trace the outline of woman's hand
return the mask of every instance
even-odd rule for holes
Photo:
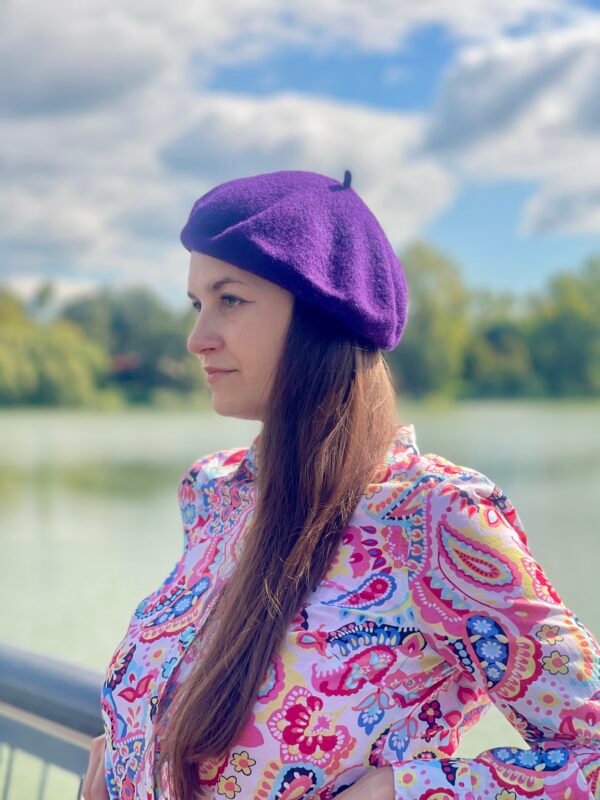
[[[88,767],[83,781],[82,790],[83,800],[110,800],[105,778],[104,758],[105,750],[105,736],[101,735],[92,740]]]
[[[368,772],[358,781],[348,789],[336,796],[336,800],[394,800],[395,794],[393,771],[391,766],[386,766],[381,768],[373,769]]]

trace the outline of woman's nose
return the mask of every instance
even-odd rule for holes
[[[214,349],[220,346],[221,340],[217,333],[214,329],[210,329],[205,319],[201,320],[199,316],[187,340],[187,348],[190,353],[199,355],[208,349]]]

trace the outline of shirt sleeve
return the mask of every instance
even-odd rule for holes
[[[530,748],[503,747],[488,749],[474,758],[387,760],[393,769],[395,796],[399,800],[518,800],[531,797],[543,800],[600,800],[600,648],[594,636],[565,605],[531,553],[520,519],[509,499],[484,475],[474,470],[466,470],[439,483],[427,496],[421,517],[411,523],[408,563],[410,600],[416,623],[426,642],[456,670],[456,680],[493,701]],[[444,715],[460,712],[461,708],[434,708],[429,704],[442,724]],[[395,735],[393,724],[387,741]]]
[[[204,463],[211,456],[206,456],[195,461],[185,472],[181,478],[177,488],[177,495],[183,530],[183,551],[184,555],[189,549],[196,530],[203,527],[209,516],[209,499],[204,490],[206,482],[206,476],[204,470]]]

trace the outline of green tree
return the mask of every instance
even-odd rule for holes
[[[469,333],[467,314],[469,295],[463,283],[458,266],[443,253],[421,241],[410,246],[400,258],[406,273],[409,290],[408,314],[407,325],[399,346],[388,355],[391,368],[399,379],[400,389],[410,395],[416,396],[437,395],[457,396],[462,390],[462,370],[465,348]]]
[[[60,321],[48,326],[40,326],[27,319],[17,320],[0,323],[0,405],[22,404],[83,406],[96,402],[99,398],[99,391],[109,369],[109,357],[101,347],[85,338],[78,327],[65,321]]]
[[[93,294],[81,296],[69,302],[63,307],[60,316],[77,324],[85,333],[89,339],[99,344],[111,355],[115,352],[115,344],[112,327],[112,295],[109,289],[101,289]]]
[[[151,290],[145,287],[132,287],[120,290],[103,290],[96,295],[71,301],[62,311],[62,317],[78,324],[90,339],[101,343],[112,356],[112,380],[124,390],[132,401],[148,402],[156,389],[170,389],[181,392],[190,392],[203,386],[201,372],[196,361],[187,351],[186,343],[189,330],[186,326],[187,318],[167,308]]]
[[[543,394],[543,385],[533,370],[531,355],[526,335],[522,326],[517,322],[506,319],[492,319],[474,331],[466,348],[464,366],[465,389],[464,396],[475,397],[514,397]]]
[[[48,280],[39,285],[35,291],[32,297],[27,304],[27,312],[34,320],[43,324],[50,322],[55,313],[57,303],[56,290],[52,281]]]
[[[476,290],[471,293],[469,316],[471,332],[465,349],[464,362],[464,384],[463,397],[512,397],[544,394],[543,386],[533,368],[526,327],[528,310],[521,300],[510,292],[492,292],[488,290]]]
[[[13,323],[22,323],[26,321],[27,317],[26,311],[23,303],[15,294],[5,287],[0,287],[0,326]]]
[[[531,298],[531,312],[528,328],[528,338],[534,368],[544,383],[548,394],[559,396],[591,396],[600,394],[600,258],[596,257],[588,260],[578,272],[563,272],[554,276],[544,292]]]

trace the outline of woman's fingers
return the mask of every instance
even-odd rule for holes
[[[110,800],[105,778],[104,763],[105,739],[104,734],[92,740],[87,770],[83,780],[82,791],[83,800]]]

